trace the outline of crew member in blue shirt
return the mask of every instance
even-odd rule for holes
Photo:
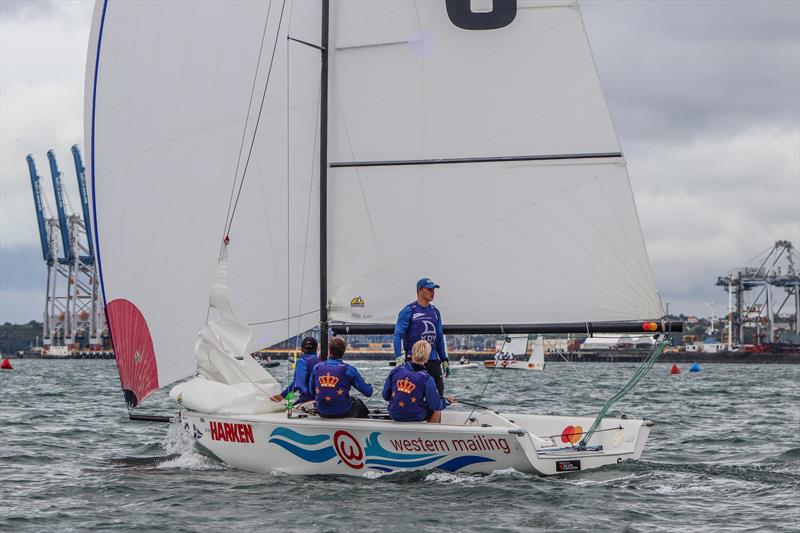
[[[318,344],[317,340],[313,337],[305,337],[301,343],[302,357],[296,361],[294,374],[292,382],[278,395],[273,396],[272,400],[277,402],[281,401],[287,396],[290,391],[294,391],[297,395],[294,400],[295,404],[311,401],[315,399],[315,395],[310,384],[311,373],[316,365],[321,361],[317,354]]]
[[[429,278],[422,278],[416,283],[417,293],[417,300],[405,306],[399,313],[393,335],[393,341],[396,364],[400,366],[407,361],[411,353],[412,347],[418,340],[426,340],[432,347],[429,359],[425,366],[428,373],[434,379],[440,397],[444,395],[444,383],[442,373],[449,377],[449,362],[446,351],[446,345],[442,329],[442,321],[440,311],[431,303],[435,296],[435,289],[441,287]]]
[[[413,345],[411,360],[394,368],[390,373],[385,382],[382,393],[382,397],[389,402],[388,411],[391,418],[396,421],[406,421],[439,423],[441,419],[441,412],[446,406],[455,401],[452,395],[448,395],[447,399],[440,397],[434,380],[424,368],[431,352],[431,346],[426,340],[419,340]]]
[[[317,364],[312,373],[311,380],[315,390],[316,404],[319,416],[326,418],[340,418],[349,417],[366,418],[370,412],[362,400],[358,398],[351,398],[349,394],[351,386],[367,397],[371,397],[373,393],[372,384],[366,383],[356,368],[344,363],[342,359],[348,344],[340,337],[334,337],[329,344],[329,355],[328,359]]]

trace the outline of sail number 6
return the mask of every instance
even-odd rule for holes
[[[515,19],[517,12],[517,4],[516,0],[492,0],[492,7],[491,11],[481,12],[473,12],[471,8],[471,4],[470,0],[445,0],[448,16],[453,24],[460,28],[468,30],[485,30],[498,29],[507,26]]]

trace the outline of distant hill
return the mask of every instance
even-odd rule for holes
[[[41,338],[43,327],[43,323],[35,321],[31,321],[26,324],[12,324],[8,322],[0,325],[0,351],[4,354],[14,353],[20,350],[26,350],[36,343],[37,336]]]

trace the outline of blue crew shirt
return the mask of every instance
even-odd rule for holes
[[[393,369],[385,381],[382,393],[383,399],[389,402],[389,414],[394,421],[424,421],[429,417],[431,412],[444,410],[447,405],[447,401],[439,395],[434,379],[426,372],[424,366],[408,362]],[[414,388],[406,393],[406,402],[397,402],[399,393],[397,380],[410,379]],[[423,392],[416,390],[416,385],[422,385]],[[422,401],[411,402],[412,397]]]
[[[399,357],[403,354],[410,355],[414,343],[421,339],[428,341],[432,345],[432,350],[428,360],[435,361],[447,361],[446,345],[442,328],[441,314],[433,304],[424,307],[415,301],[403,307],[398,316],[393,335],[393,344],[395,357]]]
[[[295,370],[292,382],[280,393],[285,399],[290,391],[295,391],[299,392],[299,396],[294,402],[299,403],[306,402],[314,399],[313,387],[311,385],[311,374],[314,368],[319,362],[319,356],[315,353],[305,355],[296,361]]]
[[[348,382],[346,388],[343,392],[343,396],[350,399],[349,393],[351,386],[354,387],[366,397],[371,397],[373,393],[373,386],[365,381],[356,368],[345,363],[340,359],[329,358],[325,361],[318,363],[313,370],[311,376],[310,383],[315,385],[318,381],[318,375],[323,373],[332,372],[337,375],[343,370]],[[351,406],[351,402],[342,402],[342,398],[335,398],[337,404],[329,410],[325,405],[321,405],[319,397],[317,397],[317,408],[326,415],[338,415],[348,411]]]

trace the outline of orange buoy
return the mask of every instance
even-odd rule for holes
[[[13,368],[8,357],[5,357],[0,364],[0,369],[8,370],[13,369]]]
[[[670,374],[680,374],[681,372],[680,368],[676,365],[678,364],[673,364],[673,365],[670,370]]]

